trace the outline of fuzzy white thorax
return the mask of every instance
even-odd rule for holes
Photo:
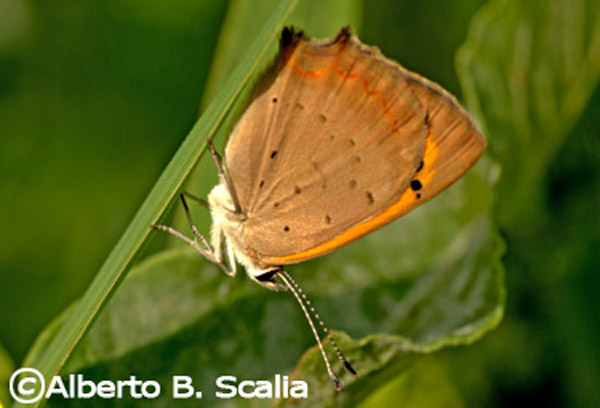
[[[251,279],[262,285],[275,290],[280,289],[280,285],[270,280],[259,279],[259,277],[264,276],[280,268],[272,265],[262,265],[255,259],[250,256],[251,250],[243,239],[244,227],[244,220],[243,215],[236,213],[232,197],[224,183],[220,183],[212,189],[208,196],[208,202],[212,220],[211,233],[211,243],[216,257],[219,261],[223,261],[223,246],[226,254],[231,277],[236,275],[236,263],[242,265]]]

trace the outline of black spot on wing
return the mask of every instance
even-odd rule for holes
[[[366,194],[368,204],[371,205],[375,202],[373,194],[371,192],[367,191]]]
[[[424,166],[424,162],[425,161],[421,160],[417,169],[416,168],[416,173],[420,172],[423,168]]]
[[[418,191],[423,187],[422,184],[419,180],[416,179],[411,181],[410,186],[413,191]]]

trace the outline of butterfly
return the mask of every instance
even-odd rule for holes
[[[341,390],[339,379],[331,367],[312,317],[315,317],[347,371],[356,374],[308,299],[284,267],[323,255],[351,242],[389,223],[429,200],[458,180],[480,157],[486,146],[485,140],[468,115],[454,97],[438,85],[404,68],[396,62],[383,56],[377,48],[363,44],[349,27],[345,27],[332,39],[314,40],[294,28],[285,28],[281,35],[279,53],[273,65],[258,82],[255,96],[230,134],[223,160],[210,143],[210,150],[219,171],[220,182],[210,193],[207,201],[187,193],[180,195],[195,239],[190,238],[169,226],[155,224],[154,229],[164,230],[189,244],[210,261],[218,265],[231,276],[236,275],[236,265],[241,264],[251,279],[272,290],[289,289],[300,304],[322,353],[327,370],[337,389]],[[210,241],[199,233],[189,214],[186,196],[208,206],[212,219]]]

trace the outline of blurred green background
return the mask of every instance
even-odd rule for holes
[[[600,406],[600,301],[596,293],[600,285],[600,96],[597,90],[600,67],[600,5],[598,1],[554,1],[517,5],[518,1],[375,0],[356,4],[349,13],[335,16],[335,6],[311,12],[312,18],[354,23],[363,42],[379,46],[385,54],[442,85],[464,101],[486,131],[490,156],[502,166],[502,177],[497,189],[495,215],[508,250],[503,258],[507,296],[505,317],[499,327],[473,346],[447,349],[421,361],[412,372],[390,384],[389,393],[426,373],[427,381],[414,381],[413,406]],[[135,0],[37,2],[22,0],[0,0],[0,309],[0,367],[18,367],[37,336],[51,320],[85,291],[93,276],[197,117],[229,4],[221,0],[146,2]],[[440,396],[420,405],[419,392]],[[336,32],[325,30],[312,35],[331,36]],[[160,240],[154,240],[151,250],[160,247]],[[212,76],[223,75],[216,66]]]

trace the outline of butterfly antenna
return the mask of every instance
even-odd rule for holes
[[[337,391],[341,391],[342,389],[339,379],[335,373],[334,373],[329,360],[326,354],[317,330],[306,306],[307,305],[330,341],[339,359],[342,363],[346,370],[355,375],[356,375],[356,371],[352,367],[343,355],[330,333],[330,332],[323,322],[310,301],[294,279],[285,271],[281,269],[280,273],[280,277],[293,294],[302,309],[320,349],[324,361],[329,375],[332,380]]]
[[[280,276],[283,281],[293,294],[297,301],[301,307],[306,318],[310,326],[314,336],[317,342],[324,361],[329,375],[334,384],[337,391],[340,392],[342,389],[339,379],[332,369],[330,362],[326,354],[322,343],[316,328],[308,311],[306,307],[296,289],[288,279],[290,275],[286,274],[285,275],[281,274]],[[279,272],[282,273],[283,271]]]
[[[302,297],[304,301],[311,311],[321,327],[326,336],[329,340],[333,347],[339,360],[347,371],[353,375],[358,375],[354,369],[349,362],[345,357],[332,336],[330,331],[323,321],[310,300],[308,298],[305,293],[294,279],[284,270],[282,270],[288,280],[290,281],[297,291]]]

